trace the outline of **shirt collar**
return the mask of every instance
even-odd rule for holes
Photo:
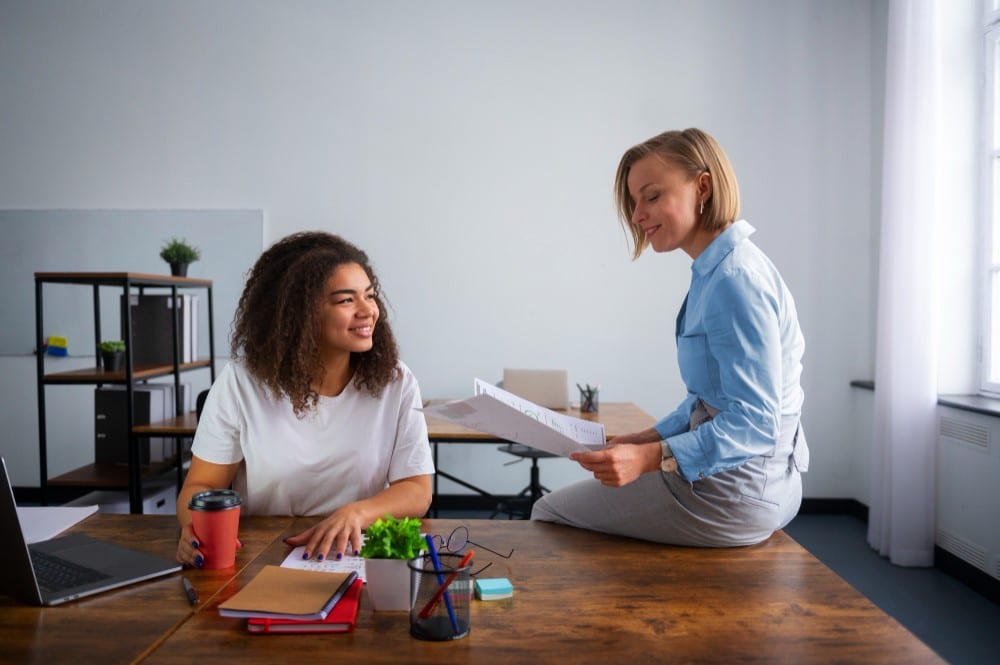
[[[757,230],[745,220],[737,220],[712,241],[709,245],[697,258],[692,264],[692,271],[699,275],[703,275],[712,271],[739,243],[747,238]]]

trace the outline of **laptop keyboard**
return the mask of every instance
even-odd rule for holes
[[[36,577],[40,588],[44,591],[53,592],[76,587],[100,581],[109,578],[110,576],[95,570],[79,565],[49,554],[31,549],[30,552]]]

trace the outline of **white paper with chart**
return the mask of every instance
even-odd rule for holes
[[[576,418],[547,409],[499,388],[479,379],[474,380],[474,397],[430,406],[420,409],[425,413],[459,425],[562,456],[602,448],[606,441],[605,428],[603,424]]]

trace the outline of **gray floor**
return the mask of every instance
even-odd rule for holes
[[[866,524],[861,520],[847,515],[800,515],[785,529],[788,534],[888,614],[892,616],[949,662],[958,665],[1000,663],[1000,606],[944,572],[931,568],[905,568],[892,565],[868,546],[866,536]]]
[[[866,542],[866,524],[860,519],[846,515],[798,515],[786,529],[788,534],[885,612],[892,616],[947,661],[956,665],[997,665],[1000,661],[1000,606],[944,572],[931,568],[905,568],[894,566],[871,549]],[[441,518],[488,518],[490,513],[477,511],[441,511]]]

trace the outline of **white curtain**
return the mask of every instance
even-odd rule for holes
[[[934,16],[938,3],[933,0],[889,0],[883,172],[875,376],[875,418],[868,534],[869,544],[897,565],[926,566],[933,565],[935,512],[935,420],[937,396],[937,349],[935,232],[939,198],[934,194],[937,184],[946,181],[947,175],[937,173],[940,70],[940,41],[936,33]]]

